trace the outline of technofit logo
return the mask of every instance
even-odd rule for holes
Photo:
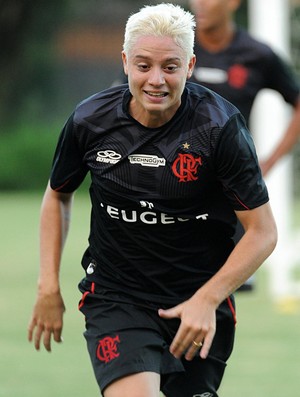
[[[98,162],[114,164],[118,163],[121,158],[121,155],[112,150],[104,150],[102,151],[98,151],[96,161]]]
[[[128,156],[129,162],[132,164],[138,164],[142,166],[153,167],[165,166],[166,162],[164,158],[159,158],[158,156],[154,155],[134,154]]]

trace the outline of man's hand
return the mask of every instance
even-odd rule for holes
[[[166,319],[179,318],[181,319],[181,323],[172,343],[170,347],[170,351],[176,358],[180,358],[184,353],[187,360],[192,360],[200,348],[200,357],[205,359],[208,355],[215,334],[216,322],[216,308],[201,301],[194,295],[192,298],[174,307],[167,310],[159,309],[159,315]]]
[[[34,345],[37,351],[40,349],[40,344],[42,339],[46,350],[50,352],[51,350],[51,337],[58,343],[63,341],[61,336],[63,325],[63,315],[65,308],[61,294],[59,293],[45,294],[39,293],[33,311],[32,317],[29,324],[28,331],[28,341],[34,341]]]

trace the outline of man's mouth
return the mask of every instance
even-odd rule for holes
[[[153,97],[161,97],[161,98],[166,96],[168,95],[167,93],[157,92],[153,92],[145,91],[146,94]]]

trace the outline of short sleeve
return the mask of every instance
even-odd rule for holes
[[[264,71],[266,76],[266,87],[274,90],[280,93],[286,102],[294,106],[299,98],[299,94],[300,90],[299,83],[290,65],[285,61],[277,55],[270,49],[270,52],[268,56],[268,60],[266,63],[266,67]]]
[[[84,179],[88,171],[86,166],[83,161],[83,154],[78,141],[77,136],[78,133],[76,124],[74,124],[73,115],[72,115],[65,124],[60,135],[55,152],[52,167],[50,179],[50,187],[54,190],[66,193],[75,191],[80,185]]]
[[[267,189],[261,173],[253,140],[247,128],[241,115],[234,115],[222,130],[216,145],[214,160],[214,165],[218,179],[222,186],[226,196],[235,210],[244,210],[256,208],[266,203],[269,199]]]

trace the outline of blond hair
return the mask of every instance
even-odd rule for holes
[[[180,6],[169,3],[162,3],[162,4],[151,6],[145,6],[138,12],[129,17],[126,26],[125,31],[123,48],[124,52],[128,54],[139,37],[146,36],[153,36],[162,37],[167,36],[172,38],[177,45],[183,49],[187,56],[188,61],[193,56],[195,33],[195,26],[196,24],[194,16],[190,12],[186,11]]]

